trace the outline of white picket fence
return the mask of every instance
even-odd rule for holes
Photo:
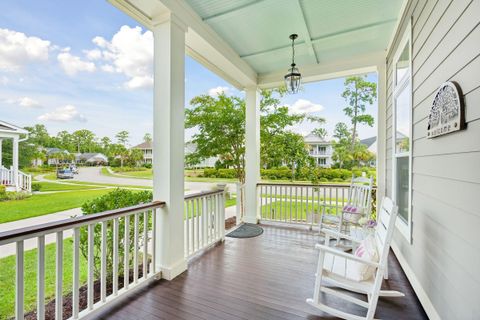
[[[225,236],[225,205],[224,201],[225,195],[223,190],[217,190],[219,191],[203,192],[185,196],[185,200],[184,205],[185,209],[184,232],[185,257],[189,258],[206,248],[219,241],[223,240]]]

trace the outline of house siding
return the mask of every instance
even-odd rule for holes
[[[480,211],[477,199],[480,195],[480,14],[480,0],[437,0],[414,0],[407,3],[397,34],[387,58],[386,158],[386,195],[392,197],[392,171],[393,57],[402,36],[410,20],[412,28],[412,82],[413,100],[412,159],[412,243],[410,244],[400,232],[396,232],[394,239],[398,253],[402,255],[431,304],[442,319],[478,319],[480,312],[479,294],[480,290]],[[455,81],[461,86],[464,96],[467,130],[432,139],[426,139],[428,116],[435,92],[442,83],[450,80]]]

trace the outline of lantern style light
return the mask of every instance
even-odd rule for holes
[[[297,93],[300,87],[301,83],[301,74],[296,66],[295,61],[295,46],[294,48],[295,43],[294,43],[298,36],[297,34],[292,34],[288,37],[292,40],[292,60],[291,67],[288,72],[284,77],[285,82],[287,90],[288,93],[293,94]]]

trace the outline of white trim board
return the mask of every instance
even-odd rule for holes
[[[427,294],[423,288],[415,275],[414,271],[409,266],[399,247],[394,240],[393,242],[392,240],[391,247],[404,272],[407,277],[417,296],[429,319],[434,320],[441,320],[441,318],[437,312]]]

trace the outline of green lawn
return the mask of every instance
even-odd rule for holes
[[[15,255],[0,259],[0,291],[2,294],[0,301],[0,319],[9,319],[14,317],[15,285]],[[37,272],[37,249],[25,251],[24,269],[25,273],[25,310],[28,311],[36,308]],[[54,297],[55,291],[55,244],[46,245],[45,258],[46,267],[45,280],[45,293],[46,301],[50,300]],[[63,290],[64,294],[71,292],[72,287],[73,249],[73,244],[71,238],[64,240],[63,275]],[[87,278],[87,261],[80,253],[80,282],[82,286],[86,282]]]
[[[40,189],[41,192],[54,191],[61,191],[76,190],[80,190],[91,189],[95,187],[73,184],[64,184],[52,182],[45,182],[41,181],[43,182],[34,182],[42,187]]]
[[[84,202],[96,198],[113,190],[112,189],[96,190],[89,190],[83,191],[81,190],[69,192],[64,192],[45,194],[37,194],[23,200],[16,200],[0,202],[0,223],[2,223],[39,216],[60,211],[76,208],[82,206]]]
[[[297,220],[306,221],[306,217],[307,209],[309,213],[313,212],[318,213],[322,213],[322,206],[317,203],[312,204],[309,200],[308,207],[306,201],[300,202],[299,200],[297,203],[288,201],[282,201],[281,199],[277,199],[277,201],[273,201],[270,203],[266,204],[261,207],[261,217],[266,219],[281,220]],[[338,210],[327,206],[326,211],[327,214],[336,215]],[[336,203],[332,203],[333,207]]]

